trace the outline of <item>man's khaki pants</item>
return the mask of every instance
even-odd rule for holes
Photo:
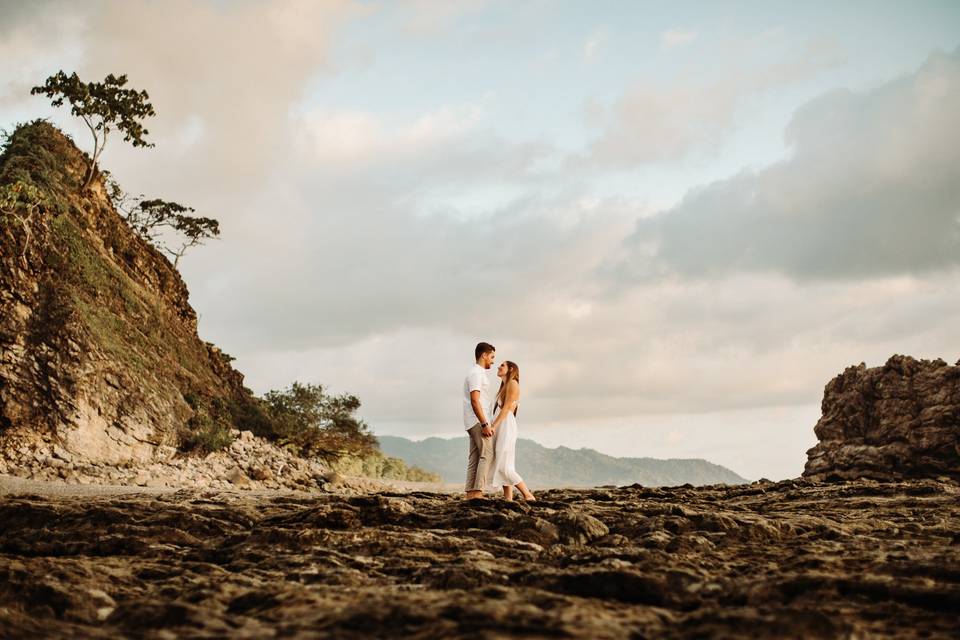
[[[493,446],[493,438],[484,438],[482,434],[482,427],[479,422],[467,431],[470,440],[467,476],[465,491],[483,491],[488,483],[488,476],[493,460],[494,453]]]

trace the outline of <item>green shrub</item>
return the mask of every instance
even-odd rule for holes
[[[228,399],[225,404],[231,421],[237,429],[251,431],[256,435],[270,439],[276,439],[272,437],[274,429],[264,401],[253,396],[240,399]]]
[[[184,393],[184,399],[190,407],[194,410],[194,414],[180,431],[179,436],[179,447],[183,452],[205,454],[221,450],[229,446],[234,439],[230,431],[233,427],[223,401],[219,399],[214,399],[208,403],[195,393]]]
[[[422,469],[418,467],[407,467],[405,461],[399,458],[385,456],[381,451],[375,450],[363,456],[350,455],[342,457],[332,463],[333,469],[345,475],[362,476],[367,478],[437,483],[442,482],[442,478],[437,474]]]
[[[231,445],[234,439],[231,433],[231,425],[220,420],[214,418],[205,412],[197,412],[188,422],[179,435],[180,449],[185,452],[205,454],[221,450]]]
[[[260,411],[249,407],[243,415],[249,422],[254,433],[267,439],[275,441],[301,455],[321,458],[330,461],[350,455],[362,456],[376,450],[376,440],[366,424],[354,415],[361,405],[359,399],[349,394],[330,395],[325,392],[322,386],[295,382],[286,390],[268,392],[263,398]]]
[[[55,215],[68,212],[71,206],[65,194],[74,193],[79,185],[76,177],[64,163],[64,157],[69,157],[64,138],[54,126],[45,120],[39,119],[31,122],[17,125],[12,132],[3,131],[3,149],[0,153],[0,184],[11,184],[19,182],[35,188],[46,197],[45,206]]]

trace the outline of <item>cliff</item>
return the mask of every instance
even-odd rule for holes
[[[894,355],[882,367],[868,368],[863,364],[848,368],[826,385],[822,405],[822,416],[815,427],[819,443],[809,451],[804,476],[816,480],[835,480],[865,478],[889,480],[917,477],[960,477],[960,362],[954,367],[941,360],[917,360],[908,356]]]
[[[39,439],[64,448],[73,456],[110,463],[139,462],[172,455],[180,432],[199,408],[218,401],[221,406],[241,406],[252,397],[226,355],[198,337],[196,315],[188,301],[188,288],[167,259],[130,229],[112,205],[99,178],[83,196],[78,192],[86,158],[68,137],[47,122],[37,121],[17,128],[8,139],[0,159],[0,188],[33,189],[38,195],[36,212],[32,216],[0,214],[0,440],[8,450]]]

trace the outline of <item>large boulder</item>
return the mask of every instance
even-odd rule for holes
[[[819,443],[809,451],[804,476],[816,480],[839,480],[861,478],[885,480],[915,477],[960,477],[960,361],[954,367],[942,360],[917,360],[908,356],[894,355],[882,367],[868,368],[863,364],[849,367],[826,385],[822,405],[822,416],[815,427]]]

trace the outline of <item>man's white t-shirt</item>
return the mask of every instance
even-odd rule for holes
[[[489,423],[491,419],[492,398],[490,397],[491,383],[487,370],[478,364],[474,364],[469,370],[464,383],[464,398],[463,405],[465,430],[468,430],[480,422],[473,409],[471,401],[471,391],[480,390],[480,402]]]

